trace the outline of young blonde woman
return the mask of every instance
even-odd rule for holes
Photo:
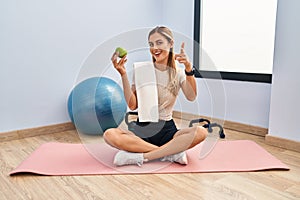
[[[141,165],[146,162],[156,159],[163,161],[175,162],[184,165],[188,164],[188,160],[185,151],[193,147],[203,141],[207,135],[207,130],[200,126],[185,128],[178,130],[172,118],[172,111],[180,89],[182,90],[186,98],[191,101],[195,100],[197,93],[196,81],[193,75],[193,68],[185,52],[183,42],[179,54],[174,54],[173,50],[174,42],[172,32],[166,27],[159,26],[149,32],[148,39],[156,76],[158,96],[159,116],[159,120],[157,126],[162,126],[149,137],[143,138],[136,133],[119,128],[112,128],[105,131],[103,136],[106,143],[120,150],[115,156],[114,160],[114,164],[118,166],[127,165]],[[111,60],[115,68],[121,76],[125,98],[129,108],[133,110],[138,108],[136,89],[134,82],[131,86],[124,66],[127,60],[125,56],[118,61],[116,52],[114,53]],[[185,66],[185,70],[176,67],[177,62]],[[137,122],[137,124],[143,127],[143,122]],[[156,122],[151,123],[156,126]]]

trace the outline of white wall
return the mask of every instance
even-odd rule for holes
[[[103,0],[59,0],[47,1],[29,0],[25,1],[17,0],[1,0],[0,5],[0,93],[0,132],[50,125],[69,121],[66,105],[67,98],[80,70],[81,65],[92,50],[105,41],[122,32],[143,27],[153,27],[162,22],[161,0],[132,0],[128,1],[114,0],[107,1]]]
[[[300,107],[300,56],[300,12],[299,14],[300,6],[300,0],[278,0],[278,12],[276,32],[275,57],[271,100],[270,120],[269,129],[269,134],[273,136],[299,141],[300,141],[299,119]]]
[[[167,26],[173,31],[177,32],[190,37],[193,39],[194,16],[194,0],[163,0],[163,13],[162,11],[163,19],[163,23]]]

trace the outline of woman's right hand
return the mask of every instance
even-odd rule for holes
[[[119,61],[118,63],[118,55],[115,51],[114,54],[112,56],[111,60],[115,68],[120,74],[121,76],[125,74],[126,74],[125,64],[127,61],[126,56],[122,57]]]

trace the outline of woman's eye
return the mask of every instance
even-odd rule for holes
[[[149,46],[152,47],[154,46],[153,43],[149,43]]]

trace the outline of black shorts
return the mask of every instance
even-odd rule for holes
[[[132,133],[133,132],[147,142],[148,142],[157,146],[161,146],[170,141],[178,130],[172,118],[171,120],[167,121],[160,120],[159,122],[141,122],[137,121],[135,126],[131,128]]]

